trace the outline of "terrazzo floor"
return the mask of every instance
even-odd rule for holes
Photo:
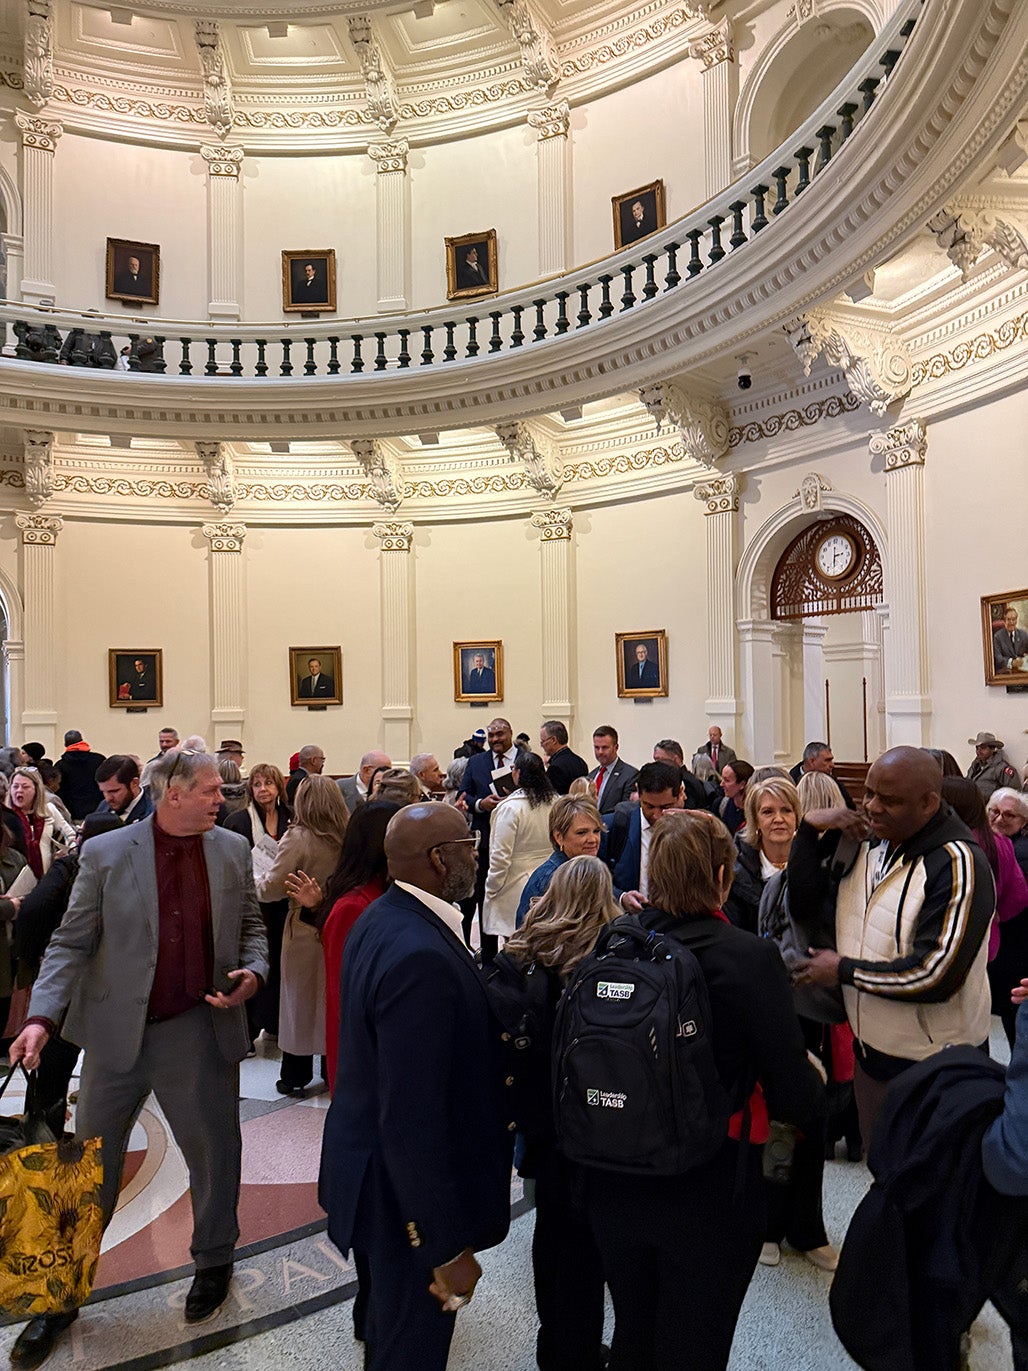
[[[279,1067],[273,1041],[261,1040],[256,1057],[242,1064],[241,1083],[244,1148],[241,1235],[233,1287],[218,1316],[195,1330],[183,1324],[181,1309],[192,1274],[188,1255],[189,1213],[183,1164],[152,1099],[133,1137],[121,1202],[106,1236],[94,1297],[45,1365],[55,1371],[100,1371],[104,1368],[132,1371],[189,1363],[202,1368],[309,1368],[331,1363],[334,1371],[359,1371],[364,1354],[352,1337],[353,1267],[329,1243],[315,1198],[318,1155],[327,1094],[313,1093],[302,1102],[281,1098],[274,1089]],[[830,1278],[787,1249],[778,1268],[758,1267],[744,1305],[729,1371],[842,1371],[855,1365],[842,1349],[830,1325],[827,1303]],[[484,1274],[472,1304],[459,1315],[449,1371],[533,1371],[536,1322],[529,1269],[533,1216],[517,1182],[512,1192],[513,1222],[505,1244],[481,1256]],[[840,1244],[850,1216],[871,1182],[865,1166],[836,1160],[825,1167],[825,1215],[830,1238]],[[989,1306],[973,1330],[971,1371],[1012,1371],[1006,1326]],[[0,1329],[0,1355],[11,1346],[18,1328]],[[993,1054],[1006,1060],[1006,1043],[993,1034]]]

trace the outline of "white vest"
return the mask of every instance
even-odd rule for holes
[[[986,936],[962,986],[948,999],[940,1002],[889,997],[889,976],[876,977],[880,986],[873,992],[844,984],[843,993],[849,1022],[857,1039],[883,1053],[915,1061],[926,1059],[948,1044],[979,1045],[988,1038],[990,1029],[990,995],[986,972],[988,941]],[[895,863],[872,892],[873,872],[878,856],[864,844],[853,869],[840,883],[836,908],[837,949],[841,956],[859,960],[890,962],[913,952],[915,934],[922,907],[926,880],[923,858]],[[961,911],[966,914],[966,902],[955,899],[944,926],[938,960],[933,955],[920,973],[895,973],[896,988],[914,989],[918,980],[927,988],[939,961],[946,959],[947,933],[958,938]],[[966,843],[952,842],[945,845],[957,861],[972,871]]]

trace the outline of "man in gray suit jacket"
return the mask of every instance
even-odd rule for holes
[[[370,782],[375,772],[384,768],[389,768],[393,765],[387,753],[377,750],[367,752],[361,757],[359,769],[355,776],[340,778],[337,783],[351,816],[359,806],[366,802]]]
[[[639,771],[619,757],[619,737],[616,729],[611,725],[601,725],[594,731],[593,740],[594,754],[598,764],[589,774],[588,779],[592,782],[601,816],[612,815],[618,804],[630,798]]]
[[[198,1322],[214,1313],[227,1296],[238,1232],[236,1213],[240,1180],[239,1063],[250,1047],[244,1004],[268,974],[267,940],[254,889],[250,853],[243,838],[215,825],[222,795],[215,758],[172,749],[153,766],[150,785],[156,804],[155,816],[86,843],[67,912],[51,940],[34,987],[26,1026],[10,1048],[10,1059],[33,1069],[43,1046],[67,1009],[62,1036],[86,1049],[75,1128],[80,1139],[100,1136],[105,1167],[101,1199],[106,1223],[112,1215],[120,1185],[125,1150],[134,1121],[152,1090],[188,1165],[194,1220],[192,1252],[197,1271],[185,1305],[186,1322]],[[39,1366],[58,1334],[77,1316],[77,1311],[33,1317],[10,1352],[14,1366]]]

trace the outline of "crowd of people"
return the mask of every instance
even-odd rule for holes
[[[840,1264],[821,1212],[824,1165],[844,1138],[849,1161],[863,1157],[900,1086],[952,1044],[988,1052],[991,1013],[999,1014],[1014,1054],[1005,1103],[986,1136],[986,1168],[1004,1194],[1028,1194],[1028,910],[1028,795],[999,738],[979,732],[966,776],[949,753],[899,746],[875,760],[856,796],[834,779],[831,746],[812,740],[792,771],[739,758],[715,725],[695,750],[663,737],[638,769],[621,757],[617,729],[601,724],[592,735],[595,766],[574,752],[562,721],[543,722],[537,744],[499,717],[464,741],[446,768],[424,751],[405,766],[370,748],[353,776],[326,776],[324,747],[305,744],[281,767],[267,760],[246,770],[242,743],[160,731],[154,758],[98,754],[73,730],[55,763],[34,743],[0,752],[0,917],[11,927],[0,979],[11,1059],[35,1068],[48,1111],[60,1126],[79,1049],[85,1049],[75,1130],[103,1139],[105,1219],[113,1214],[129,1132],[147,1093],[154,1091],[189,1167],[195,1275],[184,1309],[187,1323],[209,1318],[224,1301],[232,1275],[240,1162],[238,1065],[262,1035],[278,1044],[281,1094],[303,1096],[319,1076],[330,1092],[319,1190],[334,1242],[353,1254],[360,1284],[353,1320],[371,1371],[445,1368],[455,1313],[471,1298],[481,1270],[476,1255],[507,1234],[511,1160],[535,1188],[533,1259],[540,1371],[723,1369],[755,1265],[777,1266],[787,1245],[824,1273]],[[622,1025],[647,957],[682,989],[670,1049],[642,1069]],[[586,987],[598,1003],[595,1109],[573,1107],[582,1066],[564,1039]],[[30,1319],[10,1354],[16,1367],[39,1366],[78,1309]],[[686,1165],[653,1161],[661,1129],[694,1134],[701,1119],[713,1133]],[[636,1134],[617,1162],[595,1121],[609,1108]],[[662,1095],[662,1072],[688,1070],[704,1089]],[[1017,1371],[1028,1369],[1027,1330],[1009,1315]],[[611,1348],[602,1345],[604,1286],[616,1314]]]

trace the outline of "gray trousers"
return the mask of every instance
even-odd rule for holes
[[[129,1071],[113,1072],[104,1063],[102,1053],[86,1051],[80,1085],[80,1096],[76,1118],[77,1138],[101,1137],[104,1175],[101,1196],[105,1227],[112,1217],[120,1187],[125,1153],[133,1125],[151,1090],[155,1095],[188,1167],[194,1223],[191,1252],[198,1270],[230,1263],[238,1236],[237,1212],[241,1164],[241,1135],[239,1117],[239,1066],[226,1061],[217,1046],[211,1015],[218,1012],[204,1003],[180,1016],[145,1027],[140,1055]]]

